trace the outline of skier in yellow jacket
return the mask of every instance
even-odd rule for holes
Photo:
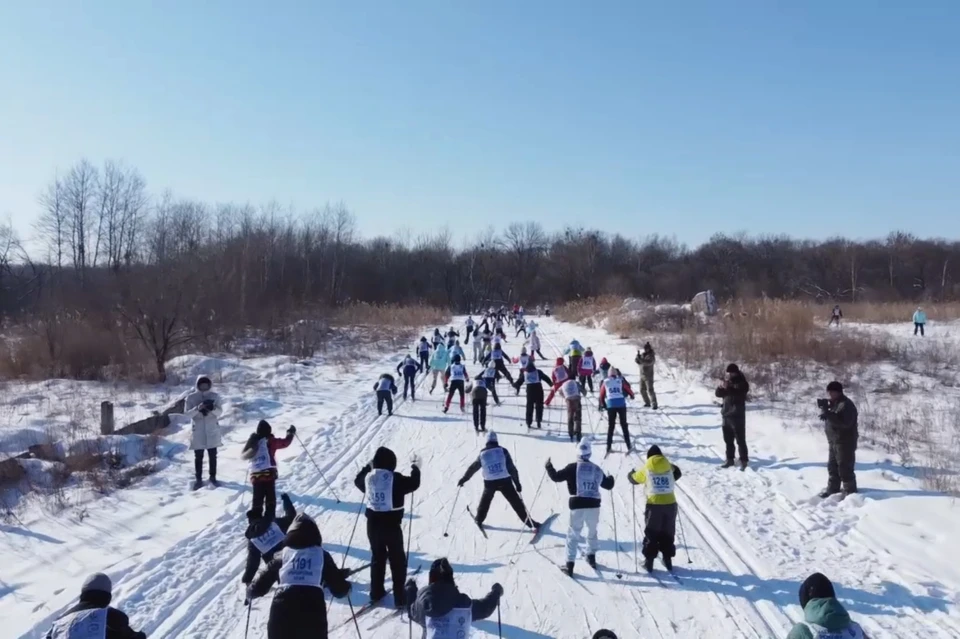
[[[667,570],[673,571],[672,560],[676,553],[675,538],[678,509],[675,493],[675,483],[682,475],[681,471],[664,456],[658,446],[654,445],[648,449],[646,462],[643,467],[629,473],[627,479],[631,484],[644,486],[646,495],[644,538],[642,544],[642,552],[645,558],[644,567],[649,572],[653,570],[653,563],[657,556],[662,553],[662,561]]]

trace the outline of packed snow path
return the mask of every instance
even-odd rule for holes
[[[455,507],[456,481],[484,443],[473,431],[468,398],[466,415],[460,413],[456,398],[448,414],[441,413],[441,389],[427,395],[428,377],[420,378],[417,403],[399,401],[394,416],[377,417],[371,385],[379,372],[393,371],[400,354],[386,354],[381,368],[368,367],[339,387],[341,413],[334,414],[319,400],[334,374],[321,370],[298,381],[294,398],[279,394],[268,416],[277,428],[295,422],[308,451],[295,446],[280,456],[281,489],[290,493],[297,508],[316,516],[328,551],[340,562],[363,499],[351,481],[380,445],[394,449],[404,473],[414,452],[422,458],[423,485],[415,495],[410,570],[428,565],[435,557],[449,556],[461,591],[480,597],[497,581],[505,587],[501,606],[504,638],[589,638],[598,628],[612,628],[621,637],[783,637],[800,616],[796,588],[805,576],[818,569],[835,580],[840,598],[873,637],[959,637],[957,568],[950,553],[932,562],[923,553],[937,550],[947,539],[917,541],[916,519],[905,515],[901,531],[888,530],[888,520],[870,526],[871,491],[839,503],[809,500],[822,481],[822,468],[797,469],[763,450],[761,438],[753,439],[755,466],[744,473],[718,470],[722,445],[717,416],[707,391],[661,359],[658,369],[659,412],[644,412],[636,401],[630,411],[631,433],[640,452],[655,442],[685,473],[678,485],[683,538],[678,538],[677,581],[660,570],[651,576],[634,568],[634,541],[642,538],[643,497],[638,490],[635,530],[630,485],[624,480],[628,470],[641,463],[640,456],[623,454],[623,441],[616,435],[613,455],[602,460],[605,429],[593,395],[584,399],[584,430],[597,432],[593,458],[618,480],[612,493],[605,492],[600,529],[599,576],[580,559],[573,581],[560,573],[567,516],[566,487],[546,480],[532,505],[548,456],[558,465],[573,460],[574,448],[566,438],[562,401],[547,409],[543,431],[528,430],[523,421],[523,392],[518,396],[502,382],[498,387],[503,407],[488,406],[488,427],[515,456],[528,506],[537,519],[560,514],[535,547],[504,500],[496,498],[486,523],[489,540],[483,538],[465,510],[477,503],[483,482],[478,474],[463,488]],[[111,557],[89,562],[89,570],[106,570],[115,580],[116,601],[151,638],[243,637],[246,617],[240,580],[244,559],[244,513],[249,503],[240,465],[234,465],[233,494],[220,506],[209,505],[208,491],[186,492],[178,481],[179,517],[190,518],[196,509],[221,508],[195,514],[208,522],[143,563]],[[538,318],[545,356],[553,358],[573,335],[636,381],[635,346],[604,333]],[[360,618],[364,638],[406,637],[406,623],[382,609]],[[335,600],[330,609],[331,637],[356,637],[346,600]],[[265,637],[270,596],[254,602],[249,636]],[[363,524],[359,524],[346,566],[352,567],[370,560]],[[939,510],[951,508],[948,499],[903,491],[909,500],[932,500],[918,512],[935,521]],[[352,577],[354,608],[366,602],[368,574],[365,570]],[[46,609],[25,637],[39,637],[60,608]],[[496,618],[475,623],[476,637],[498,636]],[[343,501],[338,505],[306,454],[312,454]],[[924,532],[934,537],[957,521],[944,515],[940,526]],[[510,339],[504,350],[513,357],[519,353],[519,339]],[[453,508],[449,538],[441,534]],[[748,416],[748,433],[761,427]],[[613,541],[614,508],[619,547]],[[480,372],[467,358],[468,373]],[[344,409],[343,397],[357,400]],[[913,555],[916,565],[901,561]]]

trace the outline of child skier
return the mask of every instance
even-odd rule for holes
[[[481,374],[476,377],[470,392],[472,406],[474,427],[477,433],[486,431],[486,414],[488,391],[484,377]]]
[[[626,395],[634,400],[634,394],[629,384],[620,375],[618,369],[611,368],[609,377],[602,383],[599,398],[601,409],[607,409],[608,419],[607,453],[611,453],[613,436],[616,421],[618,417],[626,447],[626,453],[632,450],[630,441],[629,428],[627,422]]]
[[[676,555],[675,533],[678,508],[675,493],[675,482],[681,478],[682,474],[679,468],[668,461],[658,446],[652,445],[647,452],[647,461],[643,467],[629,473],[627,478],[631,484],[644,486],[646,495],[645,524],[642,551],[645,558],[644,567],[649,572],[653,570],[653,564],[658,554],[662,554],[662,561],[667,570],[673,570],[672,559]]]
[[[556,360],[556,364],[551,376],[552,376],[552,388],[544,403],[549,406],[555,394],[566,381],[571,378],[570,372],[564,363],[564,358],[559,356]]]
[[[566,482],[569,494],[570,519],[566,541],[566,566],[562,569],[565,574],[572,576],[581,538],[581,531],[586,526],[586,558],[589,565],[596,569],[596,554],[598,543],[597,531],[599,520],[601,500],[600,489],[610,490],[614,487],[615,481],[613,476],[605,474],[601,468],[590,461],[592,453],[591,441],[587,438],[577,444],[577,459],[559,471],[555,470],[549,457],[545,465],[547,473],[553,482]]]
[[[417,346],[420,366],[421,364],[420,370],[426,374],[429,369],[429,365],[430,351],[432,347],[425,337],[421,337]]]
[[[491,616],[498,609],[500,600],[503,594],[503,587],[496,582],[487,596],[479,600],[472,599],[467,595],[460,592],[455,584],[453,569],[446,558],[439,558],[432,563],[429,573],[429,585],[419,592],[415,580],[410,578],[405,585],[406,599],[410,603],[409,616],[411,621],[424,627],[424,639],[437,639],[450,638],[465,639],[471,636],[471,623]]]
[[[501,346],[499,343],[495,343],[490,354],[490,359],[494,362],[496,369],[512,385],[514,382],[513,378],[507,369],[505,363],[505,359],[509,361],[509,356],[503,351]]]
[[[546,360],[545,356],[541,353],[541,344],[539,336],[536,330],[531,329],[529,333],[530,352],[535,354],[543,360]],[[533,323],[531,321],[531,326]]]
[[[454,394],[459,392],[461,412],[465,412],[465,384],[469,377],[459,355],[454,355],[451,362],[444,375],[445,388],[448,388],[446,400],[443,409],[443,413],[447,412]]]
[[[246,566],[241,581],[245,585],[249,585],[253,579],[262,560],[268,564],[277,552],[281,551],[283,547],[284,537],[297,514],[290,498],[286,493],[281,493],[281,499],[284,509],[284,516],[277,519],[263,517],[255,510],[247,511],[248,526],[245,532],[245,537],[247,541],[247,555]]]
[[[447,350],[444,344],[440,343],[435,349],[430,361],[430,370],[432,377],[432,381],[429,393],[432,394],[437,384],[437,378],[442,372],[446,370],[450,362],[450,358]],[[444,392],[448,389],[445,380],[442,380]]]
[[[487,365],[478,378],[482,377],[485,386],[493,397],[496,407],[501,405],[496,388],[496,384],[499,380],[501,376],[497,370],[494,362],[491,360]]]
[[[375,392],[376,390],[378,415],[382,415],[384,402],[386,403],[388,411],[388,415],[392,416],[393,412],[393,397],[399,392],[392,375],[388,374],[383,374],[374,385]]]
[[[415,401],[415,377],[418,371],[422,370],[422,364],[408,355],[404,359],[397,367],[397,373],[403,376],[404,384],[404,399],[406,399],[409,391],[412,401]]]
[[[450,356],[458,355],[461,359],[465,359],[465,354],[460,344],[459,340],[456,340],[452,346],[449,350]]]
[[[580,383],[585,393],[588,386],[591,393],[594,393],[593,382],[593,377],[596,373],[596,360],[591,348],[587,346],[579,363],[577,371]]]
[[[476,327],[476,323],[473,319],[471,314],[467,319],[465,323],[466,329],[466,336],[464,344],[469,346],[469,341],[472,334],[473,334]]]
[[[537,369],[533,361],[529,361],[522,376],[518,378],[514,386],[518,392],[521,385],[526,385],[526,408],[525,419],[527,428],[531,428],[535,412],[537,428],[542,428],[542,423],[544,407],[544,393],[541,381],[550,384],[550,379],[541,371]]]
[[[611,368],[611,364],[607,360],[606,358],[602,358],[598,367],[598,371],[601,381],[606,380],[609,375],[609,372]]]
[[[566,381],[561,387],[560,393],[565,400],[567,407],[567,414],[568,434],[571,442],[580,442],[582,437],[582,400],[583,388],[581,384],[572,378]]]
[[[296,429],[292,424],[288,429],[286,437],[282,439],[275,437],[272,433],[272,426],[265,420],[261,420],[258,424],[256,432],[250,435],[241,454],[242,459],[249,460],[249,475],[253,491],[253,499],[252,512],[268,520],[274,520],[276,509],[276,494],[275,489],[278,472],[275,456],[276,451],[287,447],[292,443]]]
[[[577,339],[573,339],[564,351],[564,355],[569,356],[569,367],[571,374],[575,374],[579,370],[579,366],[584,350],[584,349]]]

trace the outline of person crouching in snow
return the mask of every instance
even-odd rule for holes
[[[415,380],[416,374],[423,369],[423,365],[408,355],[404,359],[397,367],[397,373],[402,374],[404,382],[404,399],[406,399],[409,391],[412,401],[416,401],[415,394],[416,385]]]
[[[857,623],[852,621],[844,606],[838,601],[832,582],[822,573],[814,573],[803,582],[799,590],[799,600],[805,620],[793,626],[786,639],[817,639],[821,638],[858,639],[868,639],[862,628]]]
[[[582,400],[583,388],[581,384],[572,378],[566,381],[561,387],[560,393],[565,400],[567,408],[567,415],[568,433],[571,442],[580,442],[582,438]]]
[[[581,538],[581,531],[586,526],[586,556],[589,566],[596,568],[596,554],[598,543],[598,529],[601,501],[600,489],[612,490],[615,483],[614,477],[606,474],[599,466],[591,462],[592,450],[591,442],[588,437],[577,444],[577,459],[560,470],[555,470],[549,457],[545,465],[546,471],[553,482],[566,482],[569,494],[570,519],[566,542],[566,565],[563,570],[568,576],[572,576]]]
[[[461,412],[465,412],[465,385],[469,377],[459,355],[454,355],[451,362],[444,375],[445,388],[449,388],[443,409],[444,414],[448,410],[454,394],[459,392]]]
[[[556,360],[556,365],[552,372],[552,387],[550,392],[546,399],[545,404],[549,406],[555,394],[571,376],[569,370],[564,363],[564,358],[559,356]]]
[[[500,599],[503,594],[503,588],[498,582],[493,585],[489,594],[481,600],[472,599],[467,595],[460,592],[454,582],[454,572],[447,558],[439,558],[432,563],[429,573],[429,585],[419,592],[415,580],[410,578],[405,585],[406,600],[410,602],[409,619],[424,627],[423,639],[440,639],[449,638],[465,639],[471,636],[471,623],[491,616],[498,608]]]
[[[256,432],[250,435],[241,454],[242,458],[249,461],[249,475],[253,490],[253,499],[252,512],[271,521],[275,517],[276,507],[276,483],[278,472],[275,456],[276,451],[288,447],[292,442],[297,428],[292,425],[288,428],[286,437],[282,439],[275,437],[272,433],[272,426],[265,420],[261,420],[258,424]],[[264,512],[264,502],[267,508]]]
[[[393,415],[393,397],[399,392],[392,375],[388,374],[383,374],[374,385],[375,392],[376,390],[378,415],[383,415],[383,404],[386,403],[389,415]]]
[[[94,573],[83,582],[78,603],[73,606],[55,620],[44,639],[68,639],[94,637],[101,639],[146,639],[147,635],[143,632],[134,631],[130,626],[129,618],[124,612],[110,606],[112,598],[112,583],[109,577],[102,573]]]
[[[184,403],[184,415],[190,418],[192,422],[191,447],[195,456],[195,480],[192,490],[197,490],[202,486],[203,456],[206,450],[209,460],[209,480],[214,487],[218,487],[217,474],[217,450],[222,443],[221,432],[218,419],[222,412],[222,401],[220,395],[212,391],[212,382],[207,376],[198,376],[196,383],[196,391],[186,396]]]
[[[322,545],[323,541],[316,522],[306,514],[302,513],[296,516],[285,537],[283,550],[269,562],[266,568],[260,572],[247,590],[247,603],[266,594],[274,584],[279,584],[271,604],[267,627],[267,639],[315,639],[328,637],[328,626],[324,590],[328,588],[333,596],[339,598],[346,597],[352,588],[345,575]]]
[[[429,393],[432,394],[435,389],[437,382],[437,378],[448,368],[450,361],[450,357],[445,345],[441,344],[436,347],[430,361],[430,370],[432,377],[432,381]],[[446,382],[441,378],[443,386],[443,391],[447,390]]]
[[[577,372],[583,392],[589,387],[590,393],[594,393],[593,381],[593,377],[596,373],[596,360],[591,348],[587,346],[580,360]]]
[[[658,446],[652,445],[647,452],[647,460],[645,466],[628,474],[628,480],[631,484],[645,486],[646,497],[644,538],[642,545],[642,552],[645,558],[644,567],[649,572],[653,570],[653,563],[657,556],[662,553],[663,564],[669,570],[673,570],[672,559],[676,555],[675,536],[678,509],[675,493],[675,482],[681,478],[682,474],[679,468],[668,461]]]
[[[255,510],[247,511],[248,526],[245,532],[245,537],[247,541],[247,555],[246,566],[241,581],[245,585],[249,585],[252,581],[262,560],[268,564],[283,547],[284,537],[297,514],[288,494],[282,493],[281,498],[284,509],[284,516],[276,519],[270,518],[265,518]]]

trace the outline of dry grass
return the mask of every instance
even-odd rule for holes
[[[336,309],[328,318],[330,326],[371,326],[385,328],[415,328],[438,325],[447,322],[450,316],[450,312],[436,307],[426,306],[419,306],[379,305],[364,303],[357,303]]]
[[[845,321],[851,321],[880,324],[899,323],[912,323],[912,316],[918,305],[911,302],[894,302],[892,303],[861,303],[841,305]],[[951,321],[960,319],[960,303],[955,302],[939,303],[921,304],[929,319],[933,321]],[[831,306],[826,305],[817,307],[820,312],[821,319],[829,317]]]
[[[594,317],[599,314],[608,314],[620,308],[624,300],[621,296],[603,296],[599,297],[573,301],[563,304],[555,308],[554,315],[563,322],[578,323]]]

